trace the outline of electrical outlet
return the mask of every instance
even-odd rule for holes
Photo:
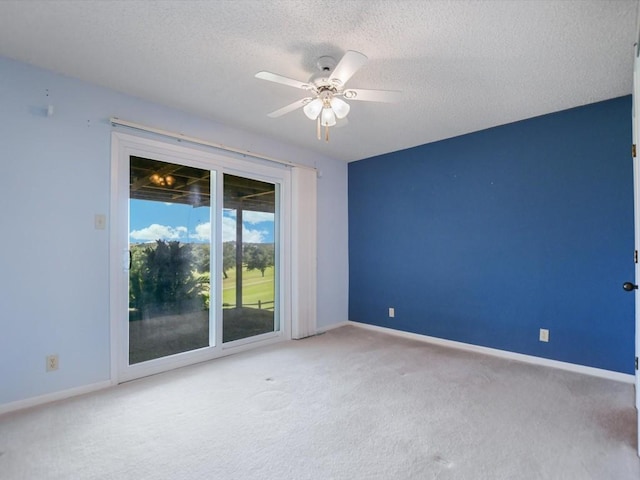
[[[395,316],[395,309],[393,307],[389,307],[389,316],[390,318],[394,318]]]
[[[547,329],[542,329],[541,327],[539,334],[539,340],[542,342],[549,342],[549,330]]]
[[[53,371],[58,370],[59,366],[59,359],[57,354],[53,354],[55,355],[48,355],[46,358],[46,371],[49,372]]]

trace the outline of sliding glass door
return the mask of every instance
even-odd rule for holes
[[[223,250],[223,343],[245,339],[275,331],[279,329],[276,288],[278,275],[276,209],[277,211],[277,185],[232,175],[224,174]]]
[[[210,306],[211,294],[211,172],[207,170],[135,156],[130,157],[129,245],[130,262],[129,273],[129,303],[128,314],[129,336],[129,365],[211,346],[210,333],[214,324]]]
[[[150,147],[146,149],[123,149],[116,174],[121,184],[127,181],[126,195],[117,202],[126,239],[118,234],[116,242],[124,247],[123,287],[116,308],[122,312],[118,339],[120,346],[119,379],[131,379],[222,355],[235,349],[284,338],[282,299],[284,295],[282,267],[282,189],[288,177],[283,169],[259,166],[256,172],[241,169],[220,158],[180,148],[180,153]]]

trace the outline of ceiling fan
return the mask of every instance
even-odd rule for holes
[[[325,127],[325,140],[329,141],[329,127],[336,125],[337,120],[345,119],[350,110],[350,106],[345,100],[380,102],[392,103],[399,100],[401,92],[388,90],[352,89],[345,86],[348,80],[367,62],[368,58],[363,54],[356,51],[348,50],[336,65],[335,58],[328,56],[323,56],[318,59],[317,64],[320,72],[312,75],[308,82],[304,82],[266,71],[258,72],[255,77],[261,79],[302,89],[308,91],[310,96],[304,98],[268,114],[272,118],[276,118],[302,107],[307,118],[317,121],[317,137],[321,140],[321,127]]]

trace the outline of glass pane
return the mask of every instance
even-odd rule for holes
[[[276,282],[277,274],[276,247],[276,185],[236,176],[224,174],[223,234],[223,343],[275,331],[280,328],[276,318]]]
[[[129,288],[129,365],[209,346],[210,254],[210,171],[133,156],[130,159],[130,226],[129,235],[130,255]]]

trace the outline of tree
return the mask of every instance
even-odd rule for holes
[[[227,270],[234,268],[236,265],[236,250],[235,241],[223,242],[223,263],[222,268],[224,279],[228,278]]]
[[[193,243],[191,249],[193,257],[193,262],[194,266],[198,273],[208,272],[210,269],[210,247],[209,243]]]
[[[204,277],[196,275],[197,270],[192,253],[192,244],[181,244],[177,241],[169,241],[157,240],[155,245],[146,246],[134,256],[132,251],[132,267],[130,273],[131,286],[130,291],[130,305],[140,310],[143,316],[161,313],[177,313],[202,307],[202,301],[198,299],[203,289]]]
[[[274,244],[246,244],[244,248],[244,256],[247,270],[250,271],[255,269],[261,271],[263,278],[267,268],[274,265],[275,257]]]

